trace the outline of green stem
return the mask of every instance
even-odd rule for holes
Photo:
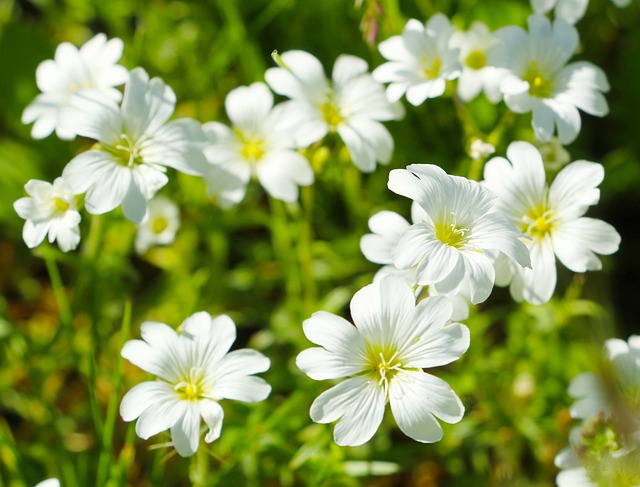
[[[301,288],[295,263],[292,258],[296,255],[291,252],[293,241],[283,202],[270,197],[269,200],[272,218],[271,219],[271,225],[272,241],[275,255],[282,265],[287,301],[289,302],[298,300],[301,294]]]
[[[48,248],[43,251],[45,263],[56,302],[60,319],[60,326],[49,344],[50,345],[56,341],[63,329],[71,330],[72,326],[72,313],[58,268],[53,249]]]
[[[312,250],[313,236],[313,213],[314,197],[313,186],[308,186],[301,189],[302,211],[300,215],[300,237],[298,243],[298,247],[304,296],[305,312],[309,312],[315,303],[316,293],[315,277],[313,267],[313,254]]]
[[[206,449],[204,447],[200,447],[191,459],[189,471],[189,478],[192,484],[192,487],[206,487],[206,480],[208,472],[208,461]]]
[[[118,355],[112,379],[113,389],[109,402],[102,432],[101,453],[100,452],[96,486],[105,485],[109,477],[109,469],[113,462],[113,450],[112,446],[116,415],[120,396],[120,391],[122,380],[122,356]],[[119,350],[121,350],[129,336],[130,332],[131,316],[131,301],[127,300],[125,303],[121,325],[121,333]]]

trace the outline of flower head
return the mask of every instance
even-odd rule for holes
[[[581,120],[578,109],[595,116],[605,116],[608,112],[608,105],[602,93],[609,91],[609,84],[603,71],[589,62],[567,63],[574,53],[578,44],[578,34],[576,29],[561,19],[556,19],[552,25],[546,17],[539,15],[532,15],[528,18],[529,32],[515,26],[504,27],[493,34],[500,42],[490,50],[491,64],[510,71],[499,84],[507,106],[516,113],[533,112],[532,125],[537,139],[548,143],[555,131],[563,144],[570,144],[580,132]]]
[[[50,243],[57,242],[61,250],[65,252],[75,249],[80,241],[79,224],[82,218],[77,210],[73,193],[67,181],[60,176],[53,183],[37,180],[29,180],[25,186],[25,190],[30,196],[21,198],[14,203],[14,208],[17,214],[26,221],[23,228],[23,239],[29,248],[33,248],[41,244],[47,235]]]
[[[228,352],[236,337],[236,329],[232,320],[224,314],[213,318],[206,312],[197,312],[182,323],[180,334],[166,324],[155,322],[144,322],[141,327],[142,340],[127,341],[121,352],[122,356],[142,369],[156,376],[157,380],[144,382],[135,386],[124,395],[120,407],[120,413],[124,421],[137,420],[136,433],[144,439],[170,428],[173,443],[180,456],[190,456],[197,450],[199,442],[201,417],[209,428],[205,441],[210,444],[220,436],[224,411],[218,402],[223,399],[233,399],[245,402],[256,402],[264,400],[272,389],[263,379],[251,375],[268,370],[270,363],[269,359],[251,348]]]
[[[446,81],[457,78],[460,74],[459,49],[451,46],[449,41],[455,29],[444,14],[436,14],[425,24],[415,19],[410,19],[405,26],[401,36],[394,36],[380,43],[379,50],[383,57],[390,61],[376,68],[373,73],[373,78],[382,83],[390,83],[387,90],[388,99],[396,102],[406,93],[407,100],[414,106],[421,105],[426,99],[441,96],[445,90]]]
[[[505,70],[489,65],[488,51],[497,41],[484,23],[476,21],[467,32],[456,31],[451,35],[450,46],[459,49],[459,56],[462,71],[458,79],[457,94],[462,101],[468,102],[477,97],[482,90],[490,102],[497,103],[503,98],[499,88],[500,81],[506,74]]]
[[[76,135],[75,130],[64,123],[66,111],[71,107],[73,95],[85,93],[90,90],[99,92],[101,96],[118,102],[123,95],[114,87],[125,83],[128,77],[127,69],[116,64],[122,55],[123,42],[117,38],[107,41],[106,35],[99,33],[78,49],[66,41],[57,47],[54,60],[43,61],[37,68],[36,77],[38,88],[42,91],[31,104],[27,106],[22,115],[22,122],[26,124],[35,122],[32,131],[32,136],[37,139],[47,137],[55,130],[58,137],[62,139],[73,139]]]
[[[161,196],[157,196],[148,202],[148,213],[146,219],[138,226],[135,244],[136,251],[141,254],[146,252],[151,246],[158,245],[166,245],[173,242],[177,231],[180,226],[180,211],[176,204],[166,197]]]
[[[551,298],[556,284],[556,256],[566,267],[575,272],[601,269],[601,262],[595,254],[609,255],[617,251],[621,238],[612,226],[600,220],[583,216],[590,206],[599,202],[599,192],[597,187],[604,178],[604,168],[599,164],[586,161],[576,161],[566,166],[556,177],[550,187],[546,183],[545,170],[541,155],[535,147],[525,142],[513,142],[507,149],[508,160],[500,157],[491,159],[485,166],[483,185],[498,195],[497,208],[504,213],[511,222],[531,238],[525,242],[531,253],[532,269],[524,269],[512,266],[511,293],[515,300],[539,304],[546,302]]]
[[[544,14],[550,12],[553,8],[554,12],[555,18],[561,18],[570,24],[574,24],[580,20],[584,15],[590,0],[531,0],[531,5],[535,12],[539,14]]]
[[[85,207],[92,214],[106,213],[121,205],[126,218],[136,223],[141,223],[145,216],[149,199],[168,182],[166,167],[172,167],[187,174],[202,175],[206,172],[207,163],[202,151],[205,140],[200,124],[193,119],[179,119],[166,123],[174,110],[176,99],[174,92],[159,78],[150,79],[142,68],[133,69],[125,87],[124,98],[121,106],[94,93],[78,96],[69,122],[78,134],[98,141],[92,149],[80,154],[70,161],[62,172],[75,194],[86,192]]]
[[[250,86],[236,88],[229,93],[225,101],[226,111],[232,123],[232,128],[217,122],[210,122],[202,126],[210,142],[205,149],[205,154],[210,164],[207,178],[209,193],[219,197],[221,206],[227,207],[237,203],[243,199],[246,192],[246,186],[252,175],[256,177],[268,193],[274,198],[289,202],[295,201],[298,197],[298,185],[305,186],[313,183],[314,177],[313,171],[307,159],[295,150],[298,146],[296,139],[295,114],[289,113],[286,105],[273,106],[273,96],[264,83],[255,83]]]
[[[449,323],[452,307],[449,301],[440,297],[430,297],[423,300],[416,306],[412,290],[405,284],[391,275],[378,282],[367,286],[356,293],[351,301],[351,313],[355,326],[338,316],[322,311],[315,313],[302,324],[307,339],[321,346],[308,349],[299,354],[296,361],[299,368],[314,380],[334,379],[352,376],[318,396],[311,406],[310,414],[313,422],[328,423],[339,420],[334,430],[334,439],[338,445],[351,446],[364,444],[374,435],[382,420],[386,404],[390,403],[392,412],[400,428],[404,433],[417,441],[430,443],[441,440],[443,432],[435,416],[448,423],[458,423],[464,414],[464,405],[446,382],[421,370],[447,364],[459,358],[469,347],[469,331],[463,324]]]
[[[297,141],[304,146],[322,139],[327,133],[336,132],[345,144],[355,165],[363,172],[375,171],[376,163],[387,164],[390,160],[394,145],[390,132],[379,122],[399,119],[404,112],[399,104],[389,102],[384,92],[384,87],[367,73],[368,65],[363,59],[349,55],[340,55],[334,64],[331,83],[327,80],[322,66],[317,58],[303,51],[287,51],[280,56],[281,67],[267,69],[265,78],[270,87],[277,93],[292,99],[285,104],[292,121],[297,127]]]
[[[472,303],[477,304],[487,299],[493,287],[495,277],[492,259],[486,250],[498,250],[517,262],[518,266],[530,266],[529,251],[519,239],[522,235],[501,213],[493,211],[495,196],[475,182],[462,177],[450,176],[437,166],[425,164],[416,164],[407,166],[407,170],[393,170],[390,174],[388,186],[392,191],[412,199],[422,208],[424,215],[422,220],[413,224],[399,239],[393,250],[394,265],[399,268],[416,267],[417,282],[422,285],[434,284],[436,291],[447,294],[458,294],[467,289]]]

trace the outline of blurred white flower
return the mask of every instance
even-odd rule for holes
[[[631,2],[631,0],[612,0],[613,3],[619,8],[627,7]]]
[[[66,41],[57,47],[54,60],[46,60],[39,64],[36,73],[37,86],[42,92],[25,109],[22,115],[22,122],[26,124],[35,122],[31,135],[38,140],[46,137],[56,130],[56,135],[62,139],[72,139],[77,135],[73,128],[64,125],[64,112],[69,109],[73,95],[91,90],[98,91],[101,96],[118,102],[122,96],[121,92],[113,87],[124,84],[128,77],[127,69],[116,64],[122,55],[123,42],[116,38],[108,41],[106,36],[100,32],[78,49]]]
[[[457,94],[462,101],[468,102],[477,97],[482,90],[490,102],[497,103],[503,98],[499,88],[501,80],[509,71],[489,65],[487,51],[497,42],[484,22],[476,21],[467,32],[458,31],[454,32],[451,37],[450,46],[459,49],[459,58],[462,68],[462,73],[458,79]]]
[[[581,19],[584,15],[588,6],[589,0],[531,0],[531,5],[535,12],[539,14],[545,14],[554,9],[555,18],[561,18],[570,24],[574,24]]]
[[[571,161],[571,157],[569,153],[566,149],[560,142],[558,138],[554,136],[549,142],[536,144],[537,149],[540,151],[546,169],[553,171],[557,171],[559,170]]]
[[[180,327],[181,333],[162,323],[154,322],[144,322],[141,327],[142,340],[130,340],[124,346],[121,353],[123,357],[142,369],[156,376],[157,380],[144,382],[135,386],[124,395],[120,407],[120,413],[124,421],[138,420],[136,424],[136,432],[143,440],[170,428],[174,446],[181,457],[190,456],[197,451],[199,444],[201,417],[209,428],[205,441],[210,444],[220,436],[224,412],[218,402],[223,399],[232,399],[247,402],[263,401],[269,394],[272,388],[262,379],[251,375],[268,370],[271,361],[260,353],[252,349],[229,350],[236,338],[236,329],[232,320],[224,314],[213,318],[206,312],[198,312],[185,320]]]
[[[54,180],[53,184],[45,181],[35,180],[29,180],[25,186],[25,190],[30,196],[21,198],[14,202],[14,208],[17,214],[26,221],[23,228],[23,238],[28,248],[33,248],[41,244],[47,235],[50,243],[56,241],[61,250],[65,252],[75,249],[80,241],[79,224],[82,218],[77,210],[73,193],[67,181],[60,176]]]
[[[552,23],[544,16],[535,14],[528,17],[529,33],[517,26],[509,26],[498,30],[493,35],[501,42],[488,51],[491,65],[508,69],[510,73],[501,81],[500,86],[506,104],[515,113],[533,112],[532,125],[536,138],[543,142],[548,142],[556,131],[562,144],[570,144],[580,132],[581,120],[578,109],[595,116],[605,116],[608,112],[608,105],[602,93],[610,89],[605,73],[593,64],[583,61],[566,64],[575,52],[579,40],[577,30],[560,18]]]
[[[142,67],[132,70],[125,87],[124,98],[121,106],[92,92],[77,96],[74,103],[75,109],[69,114],[70,124],[77,134],[99,141],[93,148],[78,155],[68,163],[63,172],[63,176],[76,195],[86,191],[85,206],[89,213],[98,214],[109,212],[121,205],[126,218],[136,223],[141,223],[146,213],[147,201],[168,182],[166,167],[172,167],[187,174],[204,175],[207,168],[207,162],[202,151],[206,139],[199,123],[191,119],[179,119],[166,123],[174,111],[176,99],[174,92],[159,78],[150,79]]]
[[[59,480],[55,478],[50,478],[38,483],[33,487],[60,487],[60,484],[61,485]]]
[[[393,250],[393,264],[399,268],[416,267],[418,285],[434,285],[438,293],[449,294],[468,293],[472,303],[477,304],[487,299],[493,288],[495,276],[492,257],[486,251],[496,250],[505,254],[520,266],[530,266],[529,252],[520,239],[523,235],[501,213],[493,211],[496,197],[478,183],[462,177],[450,176],[437,166],[426,164],[413,164],[405,170],[391,170],[388,186],[394,192],[412,199],[422,208],[424,215],[421,221],[415,223],[403,233]]]
[[[394,146],[390,132],[379,122],[400,119],[404,113],[401,105],[388,102],[384,92],[384,87],[367,73],[368,65],[363,59],[349,55],[340,55],[334,65],[331,83],[327,80],[322,66],[318,59],[304,51],[290,51],[282,54],[279,60],[281,67],[268,69],[265,74],[265,80],[276,93],[292,98],[285,105],[292,124],[298,128],[295,132],[299,145],[305,146],[322,139],[327,133],[336,132],[344,142],[355,165],[363,172],[374,172],[377,163],[386,164],[390,161]]]
[[[209,193],[218,197],[221,207],[227,207],[239,203],[245,196],[247,184],[253,174],[272,197],[288,202],[292,202],[298,199],[298,186],[305,186],[313,183],[314,179],[313,171],[307,159],[295,150],[298,146],[296,139],[295,113],[291,114],[287,104],[273,105],[273,95],[264,83],[255,83],[250,86],[236,88],[229,93],[225,100],[226,112],[232,124],[232,128],[217,122],[210,122],[202,126],[209,141],[205,149],[205,154],[210,164],[207,179]]]
[[[410,19],[405,26],[401,35],[392,37],[380,43],[379,50],[383,57],[390,61],[376,68],[373,72],[373,78],[382,83],[390,83],[387,89],[387,95],[390,101],[397,101],[406,93],[407,100],[414,106],[421,105],[426,99],[441,96],[445,90],[446,81],[457,78],[460,74],[459,49],[450,46],[449,41],[455,29],[444,14],[436,14],[425,24],[415,19]]]
[[[474,160],[483,160],[495,152],[495,148],[491,143],[486,142],[479,138],[475,138],[470,145],[469,156]]]
[[[581,424],[570,432],[569,445],[556,456],[554,464],[562,470],[556,478],[559,487],[594,486],[604,485],[619,486],[640,486],[640,336],[632,335],[628,340],[610,339],[605,342],[605,364],[604,373],[582,373],[574,378],[569,387],[569,394],[577,400],[570,408],[570,414],[573,418],[582,420]]]
[[[599,164],[586,161],[576,161],[566,166],[555,178],[550,187],[546,184],[545,168],[540,153],[534,146],[526,142],[512,142],[507,149],[507,159],[498,157],[492,159],[485,165],[483,185],[498,196],[497,207],[509,220],[531,238],[525,242],[531,253],[532,269],[525,269],[512,265],[511,294],[518,302],[523,300],[535,304],[545,303],[552,297],[556,284],[556,257],[568,268],[574,272],[583,272],[601,269],[601,263],[594,253],[608,255],[617,252],[621,237],[611,225],[597,219],[583,217],[589,207],[596,204],[600,198],[597,187],[604,178],[604,168]]]
[[[469,330],[462,324],[449,322],[453,306],[448,300],[438,297],[427,297],[416,306],[413,291],[405,284],[391,275],[378,282],[367,286],[357,292],[351,300],[351,313],[355,326],[338,316],[319,310],[303,323],[304,332],[308,339],[321,346],[305,350],[298,355],[296,363],[301,370],[314,380],[334,379],[352,376],[318,396],[311,406],[310,415],[314,422],[327,423],[339,420],[334,430],[334,440],[338,445],[353,446],[365,443],[375,434],[382,420],[386,404],[390,403],[392,412],[400,429],[414,440],[427,443],[439,441],[444,433],[434,415],[447,423],[458,423],[464,414],[464,407],[458,397],[446,382],[421,369],[441,366],[457,360],[469,347]]]
[[[171,244],[174,241],[176,233],[180,226],[180,214],[178,206],[169,199],[163,196],[157,196],[148,202],[148,213],[146,218],[141,224],[137,226],[137,231],[135,243],[136,252],[143,255],[151,246]]]

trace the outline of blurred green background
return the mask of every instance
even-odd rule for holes
[[[225,419],[221,439],[203,450],[207,462],[206,485],[291,486],[552,486],[556,473],[552,457],[566,445],[569,428],[567,384],[578,372],[593,370],[603,339],[615,335],[625,338],[638,329],[636,300],[640,293],[640,231],[635,227],[640,211],[640,141],[637,118],[640,107],[640,4],[619,10],[608,0],[592,0],[585,18],[577,25],[582,40],[576,59],[588,60],[605,69],[611,84],[609,117],[600,119],[583,114],[581,135],[569,148],[572,158],[602,162],[607,170],[600,204],[588,214],[611,222],[623,237],[619,253],[603,259],[604,271],[576,277],[561,270],[556,298],[545,306],[515,305],[505,289],[499,289],[466,320],[472,334],[471,347],[461,360],[434,373],[451,383],[468,410],[458,425],[444,425],[445,438],[434,446],[415,443],[398,432],[389,413],[374,440],[359,448],[340,448],[332,443],[332,425],[314,425],[307,415],[312,400],[330,385],[310,380],[294,367],[295,354],[310,345],[301,332],[301,321],[320,309],[348,316],[348,302],[356,290],[369,283],[378,267],[364,260],[358,246],[369,216],[384,208],[408,214],[409,202],[385,189],[389,170],[417,162],[437,163],[452,173],[465,174],[467,140],[450,96],[428,101],[420,107],[408,107],[404,121],[388,123],[397,147],[391,164],[367,176],[357,172],[338,139],[329,139],[321,150],[309,154],[316,169],[316,183],[302,192],[300,204],[287,205],[268,199],[255,181],[240,206],[224,212],[208,200],[203,181],[176,173],[161,193],[174,199],[181,208],[183,225],[174,244],[137,257],[132,249],[136,228],[117,212],[99,217],[83,214],[80,250],[65,255],[47,244],[31,252],[21,239],[22,222],[11,207],[30,178],[53,180],[74,155],[87,147],[86,141],[33,140],[20,120],[22,110],[36,96],[35,69],[64,40],[80,45],[99,31],[126,43],[122,63],[129,68],[141,66],[173,87],[178,97],[177,115],[226,122],[223,99],[232,88],[262,80],[273,50],[307,49],[322,61],[328,73],[337,55],[348,53],[364,57],[373,69],[384,60],[363,38],[378,4],[382,9],[379,40],[399,33],[407,18],[425,20],[438,11],[447,14],[460,29],[480,19],[494,29],[510,24],[525,26],[531,8],[527,0],[457,1],[244,0],[148,1],[0,0],[0,462],[0,485],[31,486],[49,476],[61,477],[64,487],[95,485],[180,486],[202,473],[167,447],[168,433],[143,441],[114,413],[123,392],[149,376],[118,358],[122,341],[139,336],[139,323],[150,318],[176,327],[193,312],[228,313],[239,327],[238,348],[250,345],[272,358],[272,369],[264,375],[274,388],[269,400],[256,406],[224,401]],[[479,129],[489,134],[506,110],[504,103],[493,107],[482,96],[469,105]],[[530,114],[520,116],[497,145],[499,156],[511,140],[531,140]],[[127,302],[132,303],[131,334],[124,336],[121,325]]]

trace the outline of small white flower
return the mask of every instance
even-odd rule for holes
[[[236,204],[244,198],[247,185],[253,174],[272,197],[288,202],[294,202],[298,197],[298,186],[305,186],[313,183],[314,179],[313,171],[307,159],[294,149],[298,147],[295,136],[297,128],[285,103],[273,107],[273,96],[264,83],[255,83],[250,86],[236,88],[229,93],[225,101],[227,115],[232,123],[232,128],[217,122],[210,122],[202,126],[210,142],[204,152],[210,164],[207,179],[209,193],[219,197],[220,205],[226,207]]]
[[[552,171],[557,171],[566,165],[571,161],[571,157],[569,153],[566,149],[560,142],[558,138],[554,136],[549,142],[535,144],[541,154],[544,162],[545,168]]]
[[[229,350],[236,338],[236,329],[232,320],[224,314],[213,318],[206,312],[198,312],[182,322],[180,334],[166,324],[155,322],[144,322],[141,327],[142,340],[130,340],[124,346],[121,353],[123,357],[142,369],[156,376],[157,380],[144,382],[135,386],[124,395],[120,407],[120,413],[124,421],[138,420],[136,424],[136,432],[143,440],[170,428],[174,446],[181,457],[189,456],[197,451],[199,444],[201,417],[210,429],[204,439],[209,444],[220,436],[224,412],[218,402],[223,399],[232,399],[247,402],[258,402],[264,400],[272,389],[263,379],[251,375],[268,370],[271,361],[260,353],[252,349]]]
[[[38,483],[33,487],[60,487],[60,484],[61,485],[59,480],[55,478],[50,478]]]
[[[478,183],[461,177],[447,175],[440,167],[427,164],[413,164],[402,170],[391,170],[388,185],[390,190],[414,200],[422,209],[425,217],[405,231],[393,249],[394,266],[401,268],[417,267],[417,278],[420,285],[434,284],[437,291],[446,294],[457,294],[468,291],[472,303],[477,304],[487,299],[492,290],[495,276],[492,257],[486,252],[492,250],[501,251],[522,266],[530,266],[529,251],[519,239],[522,235],[502,214],[492,211],[496,197]]]
[[[568,268],[574,272],[583,272],[601,269],[601,263],[595,254],[609,255],[617,251],[620,241],[620,236],[611,225],[597,219],[583,217],[590,206],[599,202],[599,192],[597,187],[604,178],[604,168],[599,164],[586,161],[576,161],[566,166],[556,177],[549,188],[547,184],[543,162],[539,151],[527,142],[513,142],[507,149],[508,160],[500,157],[491,159],[485,166],[483,185],[498,195],[497,208],[506,215],[509,220],[532,238],[525,241],[531,253],[532,269],[523,269],[512,265],[511,295],[518,301],[524,300],[534,304],[546,303],[551,297],[556,285],[556,257]]]
[[[172,167],[187,174],[202,175],[206,172],[207,162],[202,151],[206,139],[199,123],[191,119],[179,119],[167,123],[175,108],[176,98],[174,92],[159,78],[150,79],[142,67],[132,70],[125,87],[124,98],[120,107],[114,102],[91,93],[76,97],[76,109],[70,113],[70,124],[78,134],[99,141],[93,148],[80,154],[70,161],[62,172],[75,194],[85,193],[85,207],[89,213],[98,214],[109,212],[121,205],[126,218],[136,223],[141,223],[146,213],[147,201],[168,182],[166,167]]]
[[[387,95],[390,101],[397,101],[406,93],[407,100],[416,107],[427,99],[441,96],[445,90],[446,81],[457,78],[460,74],[459,49],[451,47],[449,42],[454,30],[447,17],[442,14],[436,14],[425,24],[415,19],[410,19],[405,26],[401,36],[394,36],[380,43],[379,50],[383,57],[390,61],[376,68],[373,73],[373,78],[382,83],[390,83],[387,89]]]
[[[556,19],[552,25],[546,17],[535,14],[528,17],[529,33],[516,26],[507,26],[493,33],[501,42],[489,51],[491,65],[508,69],[510,73],[501,81],[500,86],[506,104],[515,113],[533,112],[532,127],[538,140],[548,142],[556,131],[561,142],[566,145],[572,142],[580,132],[581,120],[578,109],[595,116],[605,116],[608,112],[608,105],[602,93],[609,91],[609,84],[603,71],[591,63],[582,61],[566,64],[575,52],[579,40],[576,29],[561,19]]]
[[[57,47],[54,60],[46,60],[39,64],[36,73],[37,87],[43,92],[23,111],[22,122],[26,124],[35,122],[31,135],[38,140],[48,136],[55,130],[58,137],[62,139],[72,139],[77,135],[73,128],[64,125],[64,115],[71,105],[72,96],[91,90],[97,91],[103,96],[118,102],[123,95],[114,87],[125,83],[129,75],[125,68],[116,64],[122,55],[123,42],[117,38],[107,41],[105,34],[97,34],[79,49],[66,41]]]
[[[174,241],[176,233],[180,226],[180,214],[178,206],[168,198],[161,196],[157,196],[148,202],[148,213],[146,218],[137,228],[137,233],[135,243],[136,251],[140,254],[144,254],[151,246],[171,244]]]
[[[338,316],[322,311],[315,313],[303,323],[304,332],[308,339],[321,346],[305,350],[298,355],[296,363],[301,370],[314,380],[334,379],[352,376],[318,396],[311,406],[310,415],[314,422],[329,423],[339,420],[334,430],[334,440],[338,445],[353,446],[365,443],[375,434],[382,420],[386,404],[390,403],[392,412],[401,430],[414,440],[427,443],[439,441],[444,433],[435,416],[448,423],[458,423],[464,414],[464,407],[458,397],[446,382],[421,369],[442,366],[458,359],[469,347],[469,330],[462,324],[450,322],[452,307],[449,301],[440,297],[428,297],[415,306],[415,298],[410,288],[391,275],[378,282],[367,286],[357,292],[351,301],[351,313],[355,326]]]
[[[497,42],[484,22],[475,21],[467,32],[455,31],[451,37],[450,46],[459,49],[459,59],[462,66],[462,73],[458,79],[457,94],[462,101],[468,102],[477,97],[482,90],[490,102],[497,103],[503,98],[499,88],[502,78],[507,74],[506,70],[489,65],[487,51]]]
[[[535,12],[539,14],[544,14],[554,9],[555,18],[561,18],[570,24],[574,24],[581,19],[584,15],[588,6],[589,0],[531,0],[531,5]]]
[[[495,146],[476,137],[470,145],[469,156],[474,160],[483,160],[495,152]]]
[[[363,59],[348,55],[340,55],[334,64],[331,83],[326,79],[323,67],[317,58],[303,51],[290,51],[282,54],[279,68],[271,68],[266,71],[265,78],[270,87],[277,93],[292,99],[285,104],[292,123],[297,126],[296,135],[299,145],[306,146],[321,139],[328,133],[336,132],[345,144],[355,165],[363,172],[374,172],[377,163],[386,164],[390,161],[394,145],[390,132],[379,122],[399,119],[403,114],[402,105],[389,103],[384,92],[384,87],[367,73],[368,65]]]
[[[21,198],[13,203],[14,208],[17,214],[26,221],[23,228],[23,238],[28,248],[33,248],[41,244],[47,235],[50,243],[57,242],[61,250],[65,252],[75,249],[80,241],[79,224],[82,218],[77,210],[73,193],[67,181],[60,176],[53,183],[37,180],[29,180],[25,186],[25,190],[30,196]]]

